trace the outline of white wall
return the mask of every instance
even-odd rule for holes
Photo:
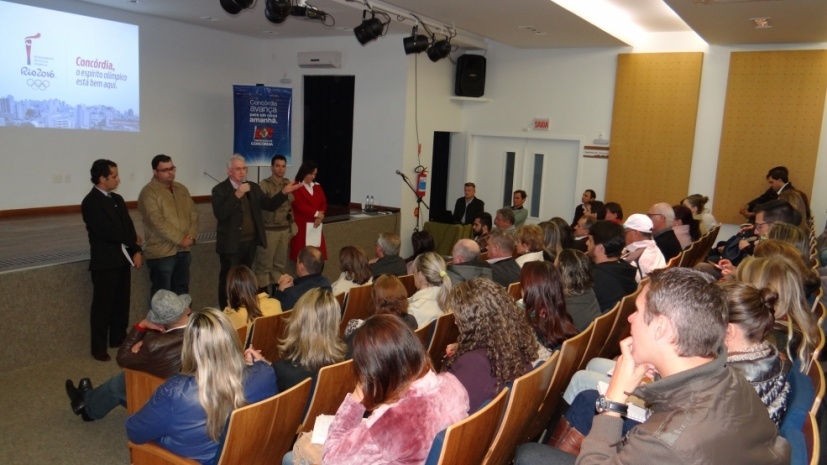
[[[140,190],[151,176],[150,160],[155,154],[164,153],[172,156],[178,168],[177,179],[187,185],[193,195],[208,195],[215,182],[202,174],[205,170],[221,180],[226,174],[224,162],[232,152],[233,138],[232,85],[261,82],[262,68],[258,59],[262,44],[258,40],[190,25],[68,0],[27,0],[21,3],[139,25],[140,31],[141,99],[141,132],[137,134],[83,131],[0,127],[3,167],[0,177],[4,195],[0,196],[0,210],[63,205],[78,205],[90,188],[89,167],[96,158],[109,158],[118,164],[122,182],[119,192],[128,200],[136,200]],[[69,175],[70,182],[52,183],[53,175]]]

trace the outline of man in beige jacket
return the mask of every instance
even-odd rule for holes
[[[145,236],[144,253],[150,273],[151,287],[151,296],[160,289],[165,289],[179,295],[189,293],[189,272],[191,260],[190,250],[196,239],[198,222],[196,208],[187,188],[175,180],[176,168],[168,155],[159,154],[152,159],[153,178],[142,190],[138,199],[138,207],[143,219]]]
[[[267,247],[258,246],[254,267],[254,271],[260,288],[266,288],[273,284],[277,288],[281,275],[285,273],[287,262],[292,220],[291,207],[293,200],[293,193],[287,193],[288,200],[274,211],[262,210]],[[271,168],[272,176],[258,183],[264,193],[268,196],[273,196],[292,183],[290,179],[285,177],[286,169],[286,157],[277,153],[271,160]]]

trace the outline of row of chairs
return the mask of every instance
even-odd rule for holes
[[[314,387],[310,378],[290,389],[268,399],[236,410],[231,414],[219,464],[237,464],[276,463],[275,457],[281,457],[291,449],[297,434],[312,431],[317,417],[323,414],[331,415],[335,413],[347,394],[355,389],[356,381],[351,359],[320,370]],[[131,414],[140,409],[164,380],[144,372],[125,370],[127,390],[127,409]],[[195,462],[178,456],[152,443],[138,445],[130,442],[129,446],[133,465],[190,464]]]

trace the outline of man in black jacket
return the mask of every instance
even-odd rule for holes
[[[330,281],[322,274],[324,263],[320,249],[312,246],[307,246],[300,250],[297,259],[296,268],[297,278],[294,280],[289,274],[283,274],[280,278],[278,288],[273,294],[274,298],[280,301],[282,309],[285,311],[292,309],[300,297],[309,290],[316,288],[324,288],[328,290],[333,290]]]
[[[120,183],[117,164],[109,160],[99,159],[94,162],[90,170],[91,182],[95,185],[82,201],[81,209],[90,245],[90,269],[93,286],[93,295],[91,307],[91,354],[97,361],[111,361],[106,348],[118,348],[125,339],[130,307],[131,265],[140,268],[143,263],[141,243],[122,197],[113,192]]]
[[[227,306],[226,285],[226,277],[230,268],[242,264],[252,268],[258,246],[266,248],[267,243],[261,210],[274,211],[288,199],[288,195],[301,185],[295,182],[285,186],[282,190],[271,197],[267,197],[257,184],[246,180],[247,174],[246,160],[241,156],[236,154],[229,159],[227,166],[228,178],[215,186],[212,190],[212,208],[217,221],[216,228],[217,234],[216,251],[219,255],[220,267],[218,288],[219,308]]]
[[[456,223],[460,223],[466,225],[472,224],[474,219],[480,214],[484,212],[484,202],[475,197],[475,184],[471,182],[464,183],[464,196],[457,199],[453,213],[453,218]]]

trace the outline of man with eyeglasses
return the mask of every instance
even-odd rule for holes
[[[284,186],[281,190],[269,196],[264,193],[259,185],[247,180],[247,168],[245,158],[235,153],[227,162],[228,178],[215,186],[212,190],[212,209],[217,220],[216,229],[217,234],[216,251],[219,255],[220,267],[218,288],[219,309],[227,305],[226,278],[228,272],[233,266],[242,265],[252,268],[255,260],[257,247],[267,247],[267,239],[261,210],[276,211],[283,203],[288,201],[288,194],[296,190],[301,185],[295,182]]]
[[[160,289],[170,290],[177,295],[189,294],[191,250],[197,236],[198,216],[194,203],[187,188],[180,183],[175,181],[176,169],[170,156],[159,154],[152,158],[153,177],[141,191],[138,200],[138,208],[142,216],[145,236],[144,253],[150,274],[151,287],[150,298]]]
[[[675,219],[672,207],[667,203],[658,203],[651,206],[646,215],[652,220],[653,226],[653,238],[660,249],[667,263],[672,258],[681,253],[682,249],[679,241],[672,228]]]

